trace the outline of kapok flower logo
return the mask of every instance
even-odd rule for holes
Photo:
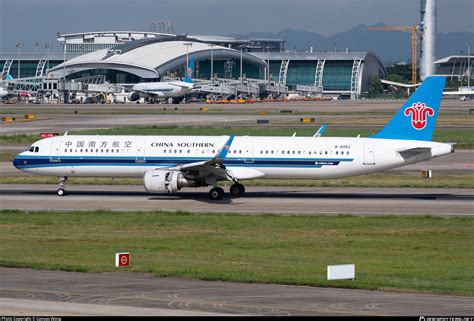
[[[426,106],[426,104],[424,103],[419,102],[415,103],[411,106],[405,109],[404,114],[405,116],[410,117],[411,114],[411,119],[412,127],[416,129],[417,130],[421,130],[426,127],[427,121],[427,116],[431,116],[430,117],[434,116],[434,109],[430,107]]]

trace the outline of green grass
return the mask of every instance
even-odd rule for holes
[[[15,154],[6,152],[0,152],[0,161],[13,161],[13,160],[15,156]]]
[[[224,214],[199,214],[159,212],[28,212],[5,210],[0,212],[0,266],[89,272],[114,271],[114,253],[121,251],[131,251],[132,267],[120,271],[145,272],[160,276],[229,281],[308,285],[369,289],[474,295],[474,270],[471,265],[474,260],[474,218],[403,217],[305,216],[279,216],[267,215],[247,216]],[[343,263],[356,263],[356,281],[326,281],[326,265]]]
[[[317,126],[313,127],[265,127],[188,127],[166,126],[128,126],[119,128],[90,130],[72,132],[69,134],[94,135],[212,135],[239,135],[262,136],[290,136],[295,132],[300,136],[313,136]],[[434,135],[433,140],[444,142],[457,142],[456,148],[474,148],[474,131],[468,130],[448,129],[450,130],[437,130]],[[324,136],[332,137],[355,137],[359,135],[366,137],[373,135],[377,130],[342,129],[334,128],[328,128]],[[0,138],[0,143],[7,144],[22,144],[29,145],[40,138],[36,135],[2,135]]]
[[[470,173],[466,174],[436,175],[430,179],[422,178],[420,173],[411,173],[408,175],[399,175],[393,174],[381,173],[340,179],[320,180],[264,179],[242,181],[247,186],[291,186],[314,187],[382,187],[403,188],[407,187],[414,188],[474,188],[474,174]],[[67,184],[74,185],[143,185],[143,178],[106,178],[70,177]],[[55,177],[28,175],[22,175],[20,176],[0,176],[0,184],[57,184],[59,180]],[[221,185],[229,186],[232,182],[222,182]]]

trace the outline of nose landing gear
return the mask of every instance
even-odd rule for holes
[[[59,179],[59,189],[57,191],[57,195],[60,196],[65,196],[67,194],[66,189],[65,191],[66,185],[67,177],[58,177]]]

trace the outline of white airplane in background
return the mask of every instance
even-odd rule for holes
[[[0,99],[1,99],[9,94],[8,90],[4,89],[6,88],[0,87]]]
[[[224,197],[224,190],[216,185],[220,181],[233,181],[230,191],[231,196],[243,196],[245,189],[241,182],[247,179],[264,178],[307,179],[324,179],[339,178],[378,172],[426,160],[454,152],[453,144],[431,141],[435,126],[446,77],[428,77],[424,82],[381,131],[369,138],[353,137],[275,137],[225,136],[111,136],[91,135],[57,136],[36,141],[27,151],[18,154],[12,163],[17,169],[33,174],[59,176],[60,188],[56,191],[59,196],[65,195],[65,183],[68,176],[121,177],[143,177],[145,191],[152,193],[175,193],[183,187],[213,186],[209,193],[210,199],[219,200]]]
[[[178,81],[180,80],[165,82],[155,82],[139,83],[133,86],[131,91],[126,97],[131,101],[136,101],[142,98],[150,98],[153,100],[157,99],[172,98],[180,98],[189,93],[193,90],[192,74],[194,67],[195,59],[191,58],[185,74],[185,78],[184,81]]]

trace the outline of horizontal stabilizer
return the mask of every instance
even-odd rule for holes
[[[431,148],[423,147],[419,147],[417,148],[410,148],[398,150],[398,153],[405,159],[412,158],[412,157],[424,154],[428,154],[429,153],[431,159]]]

